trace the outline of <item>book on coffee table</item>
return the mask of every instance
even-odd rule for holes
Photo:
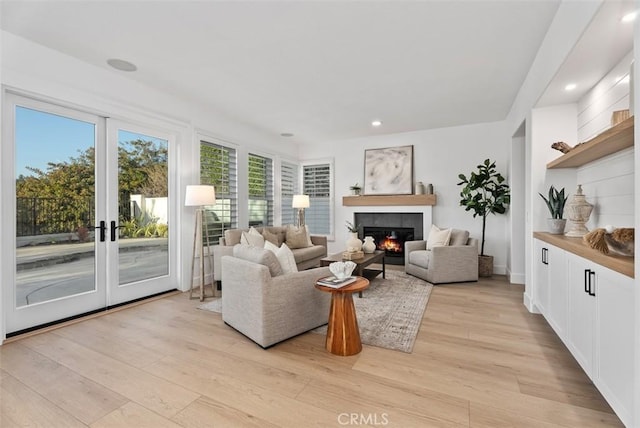
[[[340,279],[334,276],[330,276],[328,277],[322,278],[317,281],[317,284],[328,287],[333,288],[340,288],[349,284],[356,281],[357,277],[353,276],[345,277],[347,278]]]

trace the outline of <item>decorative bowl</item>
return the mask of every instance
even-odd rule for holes
[[[339,279],[343,279],[351,276],[352,272],[356,268],[357,264],[351,261],[347,261],[345,262],[335,262],[330,264],[329,267],[330,270],[335,277]]]

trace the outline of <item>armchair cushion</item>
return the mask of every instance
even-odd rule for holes
[[[250,227],[248,232],[243,231],[241,235],[240,243],[257,247],[263,248],[264,246],[265,239],[261,233],[257,231],[254,227]]]
[[[409,263],[416,265],[425,269],[429,269],[429,263],[431,254],[431,250],[419,250],[417,251],[413,251],[408,254],[409,259]]]
[[[432,224],[427,241],[427,250],[430,250],[435,247],[440,246],[444,246],[449,245],[450,238],[451,234],[451,228],[447,229],[440,229],[436,226]]]
[[[469,237],[469,232],[465,230],[455,229],[456,228],[452,229],[451,228],[451,232],[449,244],[450,246],[454,246],[467,245]]]
[[[233,255],[234,257],[248,261],[265,266],[269,269],[270,277],[276,277],[282,275],[283,271],[279,262],[275,254],[271,251],[265,249],[242,244],[238,244],[233,247]]]
[[[265,240],[265,244],[264,248],[273,252],[278,260],[284,274],[298,272],[296,263],[293,252],[289,248],[284,242],[279,248],[270,242]]]

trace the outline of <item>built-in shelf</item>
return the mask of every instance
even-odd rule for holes
[[[424,194],[422,195],[371,195],[349,196],[343,196],[343,206],[431,206],[436,205],[437,198],[435,194]]]
[[[582,238],[567,237],[563,235],[556,235],[545,232],[533,232],[534,238],[538,239],[584,258],[605,267],[634,279],[634,257],[629,257],[612,254],[606,255],[596,250],[591,248],[584,242]]]
[[[634,146],[634,118],[633,116],[614,126],[588,141],[576,147],[567,153],[547,164],[547,169],[560,168],[572,168],[581,166],[585,164],[630,147]]]

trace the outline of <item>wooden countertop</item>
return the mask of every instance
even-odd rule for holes
[[[596,250],[591,248],[580,238],[567,237],[563,235],[556,235],[545,232],[534,232],[533,237],[589,260],[622,274],[634,278],[634,257],[616,255],[612,253],[606,255]]]

